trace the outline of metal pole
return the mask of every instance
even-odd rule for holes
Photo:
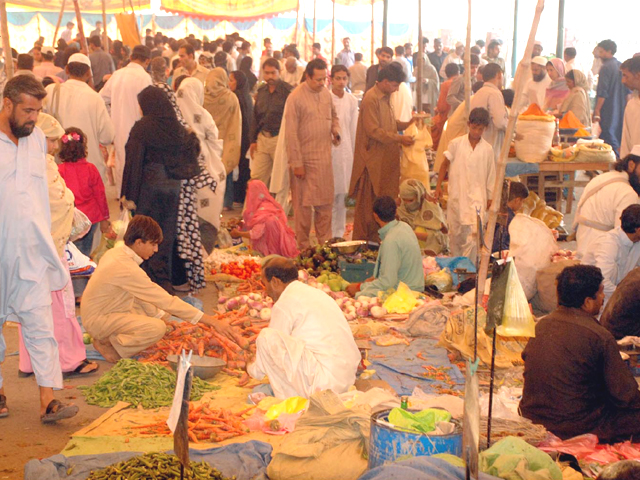
[[[52,42],[52,46],[55,47],[62,18],[66,3],[66,0],[63,0],[62,2],[60,11],[55,30],[54,37]]]
[[[514,17],[513,38],[513,42],[511,64],[511,72],[514,77],[515,75],[517,64],[518,59],[517,54],[517,42],[518,24],[518,20],[519,0],[514,0]]]
[[[564,24],[565,4],[565,0],[559,0],[558,23],[557,39],[556,50],[556,57],[563,59],[564,43]]]
[[[336,4],[335,0],[333,0],[332,3],[332,29],[331,58],[329,64],[330,65],[334,64],[335,54],[335,18],[336,20],[335,13],[335,8]]]
[[[7,79],[8,80],[12,78],[14,73],[13,62],[8,27],[8,18],[6,8],[6,1],[0,1],[0,33],[2,37],[2,45],[5,63],[5,71]]]
[[[383,23],[382,42],[383,46],[387,46],[388,40],[388,16],[389,4],[389,0],[383,0]]]
[[[416,57],[417,60],[416,65],[417,72],[416,79],[416,95],[417,111],[422,113],[423,105],[423,101],[422,97],[423,91],[423,80],[424,74],[423,70],[424,66],[423,50],[422,13],[422,0],[418,0],[418,43],[417,50],[418,54]]]

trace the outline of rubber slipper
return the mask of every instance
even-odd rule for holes
[[[0,418],[5,418],[9,416],[9,413],[8,408],[6,402],[6,396],[4,395],[0,395],[0,410],[7,408],[7,412],[0,412]]]
[[[63,378],[68,379],[85,376],[89,376],[95,373],[99,370],[99,364],[89,361],[85,358],[75,370],[68,372],[63,372]],[[97,365],[95,369],[87,372],[82,372],[83,368],[93,364]]]
[[[31,372],[26,372],[19,370],[18,377],[21,378],[27,378],[33,375],[35,373]]]
[[[52,424],[57,422],[57,421],[74,417],[78,413],[79,409],[77,405],[68,405],[64,404],[59,401],[54,399],[48,404],[45,414],[41,416],[41,422],[44,424]]]

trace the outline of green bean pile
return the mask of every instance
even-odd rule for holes
[[[143,363],[130,359],[121,359],[110,371],[106,373],[91,386],[79,386],[86,398],[88,404],[104,407],[112,407],[119,401],[130,402],[135,408],[139,405],[146,409],[172,405],[176,382],[176,373],[159,364]],[[191,401],[200,400],[205,392],[216,390],[221,387],[206,382],[194,375],[192,384],[191,395]]]
[[[92,471],[87,480],[180,480],[180,462],[176,456],[162,453],[150,453],[140,456],[134,457],[130,459],[97,471]],[[184,480],[228,480],[218,471],[202,460],[202,462],[190,462],[190,467],[184,471]]]

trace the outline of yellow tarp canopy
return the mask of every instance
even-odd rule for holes
[[[18,7],[23,11],[54,12],[59,12],[63,4],[63,0],[10,0],[6,2],[9,8]],[[131,5],[129,0],[105,0],[106,13],[116,13],[124,11],[131,12]],[[79,5],[81,13],[102,13],[102,0],[79,0]],[[150,0],[132,0],[133,7],[138,11],[140,9],[146,9],[150,8]],[[66,0],[64,12],[74,12],[74,7],[73,0]]]
[[[274,17],[285,12],[296,10],[298,4],[298,0],[161,0],[161,9],[165,11],[182,15],[212,20],[241,21],[257,20],[257,19]]]

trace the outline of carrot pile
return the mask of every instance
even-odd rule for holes
[[[251,407],[240,412],[234,413],[227,409],[211,407],[211,404],[201,404],[197,406],[190,403],[188,422],[188,435],[191,442],[198,443],[202,441],[207,442],[220,442],[227,439],[247,434],[250,430],[244,425],[244,418],[241,416],[247,413],[255,407]],[[130,427],[139,431],[141,435],[165,436],[169,436],[171,433],[165,421],[140,426]]]

